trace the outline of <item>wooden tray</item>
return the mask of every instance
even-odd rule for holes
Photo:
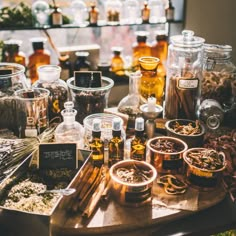
[[[100,206],[94,214],[89,220],[85,221],[82,219],[80,214],[65,217],[64,216],[52,225],[52,235],[67,235],[65,236],[74,235],[93,235],[102,234],[100,235],[110,234],[114,235],[118,233],[122,233],[122,236],[124,232],[151,227],[157,227],[169,222],[191,215],[215,205],[224,199],[226,194],[222,186],[210,192],[199,192],[198,205],[198,211],[188,211],[168,208],[155,204],[155,197],[153,197],[152,204],[137,208],[133,208],[122,206],[112,200],[111,200],[104,206]]]

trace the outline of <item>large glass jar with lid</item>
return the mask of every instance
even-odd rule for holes
[[[44,65],[38,67],[38,74],[39,78],[32,86],[32,87],[48,89],[50,92],[48,104],[48,108],[49,120],[50,121],[54,118],[58,117],[61,118],[61,112],[64,108],[64,104],[68,99],[68,87],[65,81],[64,81],[60,79],[61,67],[54,65]]]
[[[189,30],[184,30],[181,35],[172,36],[170,39],[171,43],[168,48],[167,71],[166,85],[165,102],[165,110],[164,114],[165,118],[170,119],[180,118],[187,119],[196,119],[196,111],[199,105],[200,101],[200,92],[202,76],[202,66],[203,44],[205,40],[200,37],[194,36],[194,32]]]
[[[236,66],[232,63],[231,58],[232,47],[229,45],[204,44],[203,71],[203,76],[201,88],[201,100],[209,99],[213,99],[219,102],[221,106],[225,107],[230,103],[233,97],[233,92],[236,86]]]

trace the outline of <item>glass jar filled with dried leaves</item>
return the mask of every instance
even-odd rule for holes
[[[204,44],[203,65],[203,75],[201,87],[201,100],[209,99],[213,99],[220,103],[222,107],[228,106],[231,102],[236,93],[233,91],[236,91],[236,66],[231,62],[231,58],[232,46],[228,45]]]
[[[165,109],[164,114],[165,118],[170,119],[180,118],[187,119],[196,119],[196,111],[199,105],[200,99],[200,93],[202,74],[202,64],[203,44],[205,40],[203,38],[194,36],[194,32],[189,30],[184,30],[181,35],[172,36],[170,39],[171,43],[168,49],[167,70],[166,88],[165,99]]]

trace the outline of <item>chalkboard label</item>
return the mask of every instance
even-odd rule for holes
[[[39,147],[39,167],[40,169],[63,168],[76,169],[78,168],[77,153],[77,148],[76,143],[52,143],[50,144],[40,144]]]
[[[12,86],[11,76],[12,72],[12,70],[8,69],[0,69],[0,76],[2,76],[2,78],[0,80],[0,89],[6,89]],[[9,75],[9,77],[6,76]]]
[[[90,88],[101,87],[101,72],[99,71],[86,71],[88,72],[82,71],[75,71],[74,74],[75,82],[75,86],[80,87],[86,88]]]

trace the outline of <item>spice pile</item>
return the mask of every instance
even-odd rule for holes
[[[206,135],[204,145],[205,146],[203,147],[212,148],[218,151],[223,151],[225,154],[226,159],[226,163],[227,163],[223,178],[225,186],[229,192],[233,201],[236,201],[236,130],[223,129],[218,131],[218,133],[214,134],[214,133]]]
[[[155,143],[151,143],[150,146],[154,149],[161,152],[172,153],[174,153],[182,151],[184,148],[184,146],[180,143],[175,142],[168,139],[158,139]]]
[[[176,133],[186,135],[196,135],[201,133],[201,130],[200,125],[198,120],[197,119],[195,123],[191,122],[190,121],[187,125],[181,124],[177,121],[174,123],[171,129]]]

